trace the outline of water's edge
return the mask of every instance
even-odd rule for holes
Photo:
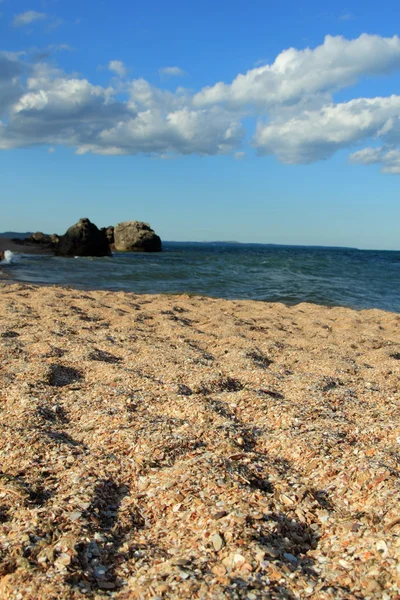
[[[377,308],[400,313],[400,252],[388,251],[366,251],[352,249],[234,244],[212,244],[166,243],[164,252],[151,254],[129,254],[115,253],[113,257],[76,259],[56,257],[51,255],[13,255],[8,265],[1,266],[1,271],[5,274],[1,280],[68,287],[85,290],[101,289],[141,293],[190,294],[218,298],[280,302],[290,305],[306,302],[328,306],[345,306],[356,309]]]

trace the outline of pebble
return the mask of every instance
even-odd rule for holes
[[[216,532],[211,538],[211,542],[215,551],[218,552],[221,550],[224,545],[224,541],[222,537],[218,534]]]
[[[72,513],[71,512],[70,519],[73,523],[74,522],[78,520],[81,517],[82,513],[77,511]]]

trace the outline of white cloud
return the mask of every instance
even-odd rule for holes
[[[113,60],[109,62],[108,69],[112,72],[116,74],[121,77],[125,77],[127,73],[127,70],[123,62],[118,60]]]
[[[178,77],[182,77],[187,75],[187,74],[184,70],[177,66],[167,66],[169,67],[164,67],[159,69],[159,73],[162,78]]]
[[[324,105],[320,110],[304,111],[289,119],[276,119],[266,124],[259,124],[253,142],[257,148],[260,155],[276,154],[282,162],[291,164],[298,163],[309,163],[328,158],[342,148],[350,147],[367,139],[381,137],[395,141],[400,142],[400,96],[393,96],[386,98],[361,98],[345,103]]]
[[[354,40],[348,40],[340,36],[326,36],[323,44],[314,49],[297,50],[293,48],[285,50],[278,55],[274,62],[251,70],[244,74],[240,74],[229,84],[221,82],[200,91],[194,98],[194,104],[201,106],[223,103],[233,108],[244,108],[251,105],[263,110],[284,104],[293,105],[311,100],[315,103],[318,96],[323,103],[327,100],[327,95],[354,84],[362,77],[387,74],[400,68],[400,37],[385,38],[375,35],[364,34]]]
[[[44,53],[39,63],[28,62],[32,53],[25,55],[0,52],[0,148],[27,147],[37,145],[74,147],[78,154],[92,153],[111,155],[144,153],[154,157],[167,158],[185,154],[212,155],[231,153],[237,161],[246,157],[244,119],[249,115],[257,119],[256,129],[251,142],[260,156],[273,155],[285,163],[309,163],[328,158],[342,148],[352,151],[350,163],[379,164],[384,172],[400,174],[400,96],[361,98],[339,103],[335,101],[335,92],[358,82],[361,78],[388,74],[400,69],[400,41],[398,37],[386,38],[365,34],[354,40],[327,36],[323,44],[314,49],[289,49],[280,53],[272,63],[258,67],[238,76],[229,84],[219,83],[195,92],[178,86],[174,91],[155,86],[144,79],[126,80],[128,69],[122,61],[111,60],[107,68],[124,80],[111,79],[112,85],[107,87],[96,85],[82,76],[68,74],[42,61],[48,57]],[[173,73],[181,72],[180,67],[166,67]],[[48,53],[68,46],[48,48]]]
[[[367,165],[376,164],[381,165],[381,170],[383,173],[400,174],[400,148],[389,148],[379,147],[375,148],[371,147],[367,147],[350,155],[349,159],[351,163]]]
[[[0,120],[12,104],[18,100],[23,90],[20,80],[20,77],[25,73],[26,68],[22,62],[20,56],[17,54],[5,52],[0,52]]]
[[[27,11],[19,14],[14,17],[13,24],[15,27],[19,27],[28,25],[34,22],[39,21],[45,20],[47,17],[46,13],[39,12],[31,10],[32,11]]]
[[[116,100],[116,90],[111,87],[106,88],[91,84],[87,79],[68,76],[64,73],[43,63],[32,66],[25,87],[9,109],[7,125],[0,128],[0,148],[17,147],[45,144],[53,146],[60,144],[75,147],[80,155],[89,152],[108,155],[146,153],[159,156],[168,153],[184,154],[197,153],[203,155],[227,153],[236,148],[245,135],[238,118],[220,107],[200,109],[190,107],[190,98],[179,89],[174,93],[154,88],[144,80],[135,80],[130,87],[130,98],[124,102]]]

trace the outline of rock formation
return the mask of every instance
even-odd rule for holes
[[[56,234],[48,235],[41,232],[35,232],[28,237],[23,239],[22,242],[25,244],[32,244],[48,246],[52,247],[56,246],[59,242],[59,236]]]
[[[87,218],[83,218],[76,224],[69,228],[65,234],[61,236],[59,242],[55,248],[55,254],[62,256],[108,256],[111,254],[108,241],[105,232],[98,229],[96,225],[92,223]]]
[[[158,252],[162,250],[162,245],[160,237],[151,229],[149,224],[147,223],[136,221],[120,222],[114,229],[114,247],[116,251],[137,252]]]
[[[104,232],[107,238],[109,244],[111,247],[114,243],[114,226],[110,226],[106,228],[102,228],[101,231],[105,231]]]
[[[5,253],[4,251],[0,251],[0,262],[4,260],[5,260]]]

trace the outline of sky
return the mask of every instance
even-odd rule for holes
[[[261,0],[179,0],[139,2],[124,0],[0,0],[0,230],[63,232],[81,217],[88,217],[100,227],[128,220],[148,221],[163,240],[192,241],[233,240],[243,242],[345,246],[380,249],[400,249],[400,17],[400,4],[394,0],[329,2],[282,0],[278,3]]]

